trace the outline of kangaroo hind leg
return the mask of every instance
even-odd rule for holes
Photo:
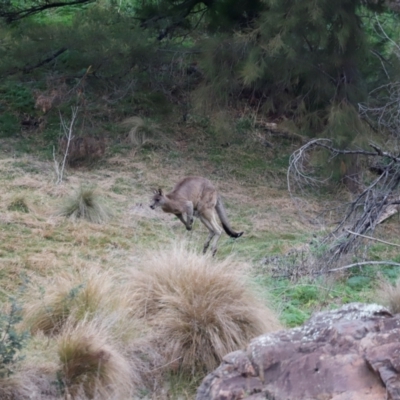
[[[201,214],[200,218],[203,223],[209,230],[209,235],[206,241],[203,249],[203,253],[207,253],[206,252],[211,242],[212,255],[214,256],[217,250],[217,243],[222,233],[222,231],[217,222],[215,217],[215,213],[211,211],[212,212]]]
[[[186,229],[190,231],[192,228],[192,227],[194,220],[194,207],[192,202],[190,201],[188,201],[186,205],[186,214],[187,220],[185,226],[186,224]]]
[[[207,239],[204,245],[203,250],[203,254],[205,254],[209,246],[211,241],[215,235],[214,229],[209,221],[203,214],[199,214],[199,217],[202,223],[206,226],[209,231],[209,234]]]
[[[216,214],[214,211],[212,212],[211,223],[215,233],[214,237],[211,244],[212,255],[215,256],[215,255],[217,251],[217,243],[221,236],[222,232],[222,230],[217,221]]]

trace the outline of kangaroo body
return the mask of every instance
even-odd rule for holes
[[[175,185],[171,192],[164,194],[161,189],[155,190],[150,206],[153,210],[157,207],[161,207],[164,212],[176,215],[185,226],[188,231],[192,229],[194,217],[198,217],[209,231],[209,235],[204,245],[203,251],[205,254],[211,242],[211,248],[213,255],[217,252],[217,243],[223,231],[217,221],[217,214],[221,222],[223,228],[228,235],[234,238],[240,237],[244,232],[235,232],[230,226],[221,198],[213,184],[207,178],[191,176],[182,179]]]

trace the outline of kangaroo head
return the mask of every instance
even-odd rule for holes
[[[154,189],[153,193],[154,193],[150,204],[150,208],[153,209],[154,209],[161,206],[165,203],[165,197],[162,191],[162,189]]]

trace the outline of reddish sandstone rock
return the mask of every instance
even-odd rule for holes
[[[258,337],[251,342],[246,351],[238,351],[228,354],[224,359],[220,367],[206,377],[198,390],[197,400],[235,400],[239,399],[266,400],[373,400],[400,399],[400,314],[393,316],[383,306],[352,303],[337,310],[317,313],[301,327],[276,332]]]

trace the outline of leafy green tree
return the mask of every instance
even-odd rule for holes
[[[366,78],[363,74],[364,66],[371,61],[369,46],[360,12],[368,11],[359,0],[340,0],[333,2],[329,0],[287,0],[281,1],[265,0],[266,9],[262,11],[253,28],[247,32],[233,37],[229,37],[210,46],[204,65],[210,84],[221,92],[236,90],[238,95],[243,93],[262,104],[265,112],[274,115],[284,115],[293,119],[300,125],[311,131],[320,131],[326,124],[332,107],[343,110],[349,115],[348,107],[353,108],[355,113],[357,104],[366,98],[367,93]],[[219,69],[222,64],[226,68]],[[215,87],[215,81],[220,83]]]

